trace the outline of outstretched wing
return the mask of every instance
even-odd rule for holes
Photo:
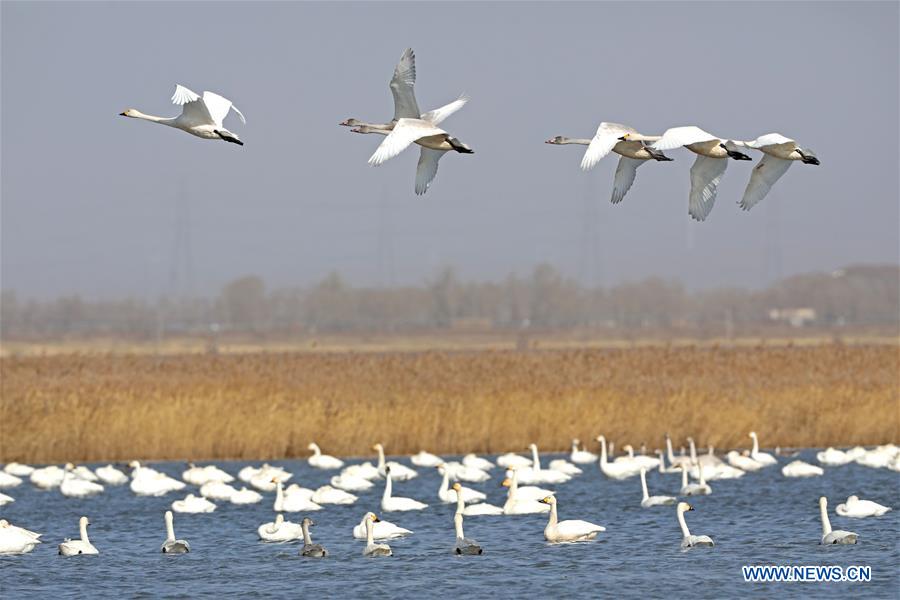
[[[766,196],[775,182],[783,176],[791,165],[792,161],[780,159],[766,154],[754,168],[742,199],[739,205],[744,211],[749,210]]]
[[[379,165],[397,155],[418,139],[425,137],[442,134],[446,134],[446,132],[425,121],[418,119],[411,119],[401,118],[392,130],[370,158],[368,163],[373,166]]]
[[[652,144],[652,148],[662,151],[668,150],[696,143],[718,139],[714,136],[695,126],[683,126],[668,129],[664,133],[661,138]]]
[[[421,114],[414,94],[414,86],[416,79],[415,54],[411,48],[406,48],[395,68],[394,73],[389,85],[393,96],[395,105],[394,120],[405,118],[419,119]]]
[[[463,107],[468,102],[469,98],[465,95],[461,95],[458,99],[446,105],[428,112],[421,115],[421,119],[430,122],[435,125],[439,124],[448,117]]]
[[[796,145],[795,141],[778,133],[769,133],[759,137],[755,140],[747,144],[749,147],[758,149],[767,146],[786,145],[790,144],[795,146]]]
[[[436,175],[438,168],[438,162],[445,152],[428,148],[422,147],[420,153],[416,174],[415,191],[416,195],[422,195],[427,191]]]
[[[208,111],[216,125],[221,127],[224,120],[230,109],[234,109],[240,118],[242,123],[246,124],[245,118],[235,106],[227,99],[215,93],[208,91],[204,91],[203,96],[203,101]]]
[[[179,84],[176,84],[176,89],[172,97],[173,104],[182,105],[182,118],[189,120],[193,123],[198,124],[211,124],[215,123],[206,106],[198,94]]]
[[[581,164],[582,170],[590,170],[604,157],[610,152],[622,136],[633,131],[629,128],[616,124],[603,122],[599,126],[584,155]]]
[[[699,154],[691,169],[691,189],[689,203],[689,215],[697,221],[704,221],[713,208],[717,193],[717,187],[727,167],[728,160],[707,157]]]
[[[615,173],[614,186],[611,199],[611,203],[616,204],[620,203],[631,187],[635,179],[637,168],[647,161],[621,156]]]

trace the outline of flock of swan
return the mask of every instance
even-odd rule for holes
[[[739,206],[747,211],[762,200],[795,161],[818,166],[820,161],[811,150],[778,133],[769,133],[747,141],[713,135],[694,125],[669,128],[661,135],[645,135],[626,125],[602,122],[591,139],[555,136],[545,143],[558,145],[575,144],[588,146],[580,165],[582,169],[589,170],[611,152],[620,156],[614,179],[611,201],[616,204],[622,201],[634,182],[637,168],[649,161],[673,161],[663,152],[683,147],[697,155],[690,172],[689,216],[703,222],[713,208],[719,184],[730,160],[751,161],[752,157],[740,150],[749,149],[761,152],[764,156],[754,167]],[[386,136],[367,163],[378,166],[398,155],[414,143],[420,147],[415,180],[415,193],[419,195],[426,193],[437,174],[439,160],[449,151],[472,155],[472,148],[438,126],[469,101],[464,95],[446,105],[424,113],[420,111],[414,92],[416,77],[415,53],[409,48],[402,53],[389,84],[394,103],[394,116],[389,122],[372,123],[353,118],[346,119],[339,125],[351,127],[351,132]],[[177,85],[172,101],[183,108],[180,116],[167,118],[145,114],[135,109],[126,109],[120,115],[170,126],[199,137],[244,145],[238,135],[223,127],[223,121],[232,109],[244,124],[244,115],[226,98],[206,90],[202,96],[181,85]]]
[[[606,530],[604,526],[580,519],[559,520],[556,491],[541,486],[562,486],[594,462],[611,481],[640,477],[643,509],[674,505],[683,549],[715,546],[711,536],[691,534],[684,515],[694,507],[675,496],[649,495],[646,473],[655,469],[661,474],[681,473],[680,497],[712,494],[711,481],[733,479],[779,464],[776,457],[760,450],[757,435],[751,431],[752,447],[744,452],[731,451],[722,460],[711,446],[707,453],[698,453],[692,438],[686,438],[690,449],[675,455],[668,434],[665,453],[659,449],[654,457],[625,445],[626,454],[615,457],[604,436],[598,436],[600,455],[585,450],[575,439],[568,460],[556,459],[544,468],[536,444],[530,444],[531,458],[514,453],[502,454],[493,462],[470,453],[458,461],[447,461],[423,450],[409,459],[415,467],[437,469],[442,478],[435,497],[441,503],[455,503],[453,554],[482,555],[483,547],[464,533],[464,517],[486,515],[548,514],[543,536],[550,544],[590,541]],[[307,516],[298,523],[286,520],[284,513],[320,511],[324,504],[354,505],[360,498],[352,492],[365,492],[384,480],[379,512],[386,513],[427,510],[427,503],[394,494],[393,484],[418,477],[419,471],[395,461],[387,461],[382,444],[373,445],[378,461],[347,465],[340,459],[322,454],[318,446],[310,443],[309,465],[322,470],[341,470],[326,485],[314,490],[296,484],[283,485],[294,476],[283,468],[269,465],[243,467],[236,477],[251,487],[234,488],[235,477],[214,465],[200,466],[190,465],[179,480],[133,460],[130,476],[111,464],[94,470],[71,464],[38,468],[9,462],[0,473],[0,489],[13,489],[27,479],[40,490],[58,489],[63,496],[82,498],[104,493],[107,486],[127,485],[138,496],[163,496],[191,485],[199,487],[199,496],[192,494],[173,502],[164,515],[166,536],[159,549],[164,554],[190,553],[190,542],[175,537],[174,513],[211,513],[220,501],[242,504],[262,502],[265,493],[274,492],[274,519],[257,527],[258,539],[267,542],[304,542],[298,554],[305,557],[327,557],[326,547],[312,541],[310,530],[316,523]],[[868,450],[859,446],[845,451],[831,447],[817,454],[818,463],[829,468],[853,462],[865,466],[900,471],[900,447],[890,444]],[[365,540],[364,557],[391,556],[393,552],[386,541],[414,534],[410,530],[379,518],[375,512],[367,511],[351,533],[355,539]],[[26,554],[41,543],[41,535],[2,519],[0,523],[0,555]],[[837,516],[859,518],[882,516],[892,508],[853,495],[835,508]],[[492,470],[499,466],[505,471],[500,485],[508,489],[503,506],[488,505],[485,494],[462,484],[490,480]],[[79,518],[79,539],[66,539],[57,546],[60,556],[99,554],[88,535],[89,517]],[[855,532],[832,529],[825,498],[819,500],[823,544],[856,544],[859,537]],[[784,477],[809,477],[823,474],[822,467],[795,460],[781,468]],[[14,498],[0,492],[0,506],[14,502]]]

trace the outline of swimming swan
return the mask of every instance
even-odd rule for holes
[[[330,484],[334,487],[349,492],[366,491],[375,486],[371,481],[365,478],[348,474],[334,475],[330,480]]]
[[[414,465],[420,467],[436,467],[444,463],[443,458],[422,450],[416,454],[411,456],[409,461]]]
[[[492,516],[504,514],[503,508],[483,502],[477,502],[479,503],[464,506],[462,511],[464,516]],[[450,488],[458,492],[464,488],[457,481]]]
[[[844,451],[838,450],[832,447],[830,447],[825,450],[821,451],[816,454],[817,460],[822,464],[829,466],[840,466],[849,463],[852,459]]]
[[[593,453],[579,448],[580,440],[576,438],[572,440],[572,447],[570,455],[570,461],[577,464],[589,464],[597,461],[599,457]]]
[[[494,468],[496,465],[489,460],[479,457],[473,453],[471,453],[464,456],[462,460],[463,466],[476,469],[483,471],[488,471]]]
[[[301,523],[302,535],[304,542],[304,546],[300,549],[299,554],[304,557],[326,557],[328,554],[327,550],[320,544],[313,544],[309,531],[309,527],[315,525],[315,522],[306,516]]]
[[[655,506],[666,505],[670,505],[675,503],[677,499],[675,497],[667,496],[649,496],[646,480],[646,470],[641,468],[640,474],[642,489],[642,498],[641,507],[648,508]]]
[[[389,465],[385,471],[386,477],[386,481],[381,504],[382,509],[386,512],[402,511],[421,510],[427,508],[428,505],[410,498],[392,496],[392,469]]]
[[[371,447],[378,452],[378,457],[377,472],[380,477],[385,477],[387,468],[389,467],[394,477],[397,481],[405,481],[417,477],[418,473],[414,470],[399,463],[394,461],[386,462],[385,459],[384,447],[380,442]]]
[[[373,522],[373,539],[380,539],[378,540],[399,538],[413,533],[412,531],[383,520],[378,519]],[[367,529],[366,522],[376,515],[368,511],[361,521],[353,530],[353,538],[364,540],[367,539]]]
[[[0,493],[0,507],[4,506],[13,502],[16,500],[12,497],[3,493]]]
[[[60,485],[60,491],[65,497],[82,498],[93,496],[103,492],[104,488],[102,485],[86,480],[80,478],[74,475],[74,468],[71,463],[66,465],[63,480]]]
[[[856,544],[859,536],[856,533],[842,530],[832,530],[827,511],[827,498],[823,495],[819,500],[821,523],[822,521],[822,533],[821,544]]]
[[[187,541],[175,538],[173,521],[175,521],[171,510],[165,512],[165,523],[167,536],[161,547],[161,553],[174,554],[188,553],[191,549]]]
[[[546,540],[552,543],[585,541],[594,539],[601,532],[606,531],[605,527],[581,520],[570,520],[558,521],[557,508],[557,501],[555,496],[550,495],[539,501],[550,506],[550,513],[548,523],[544,530],[544,536]]]
[[[110,464],[106,465],[107,466],[97,468],[95,472],[100,481],[108,485],[122,485],[128,482],[129,478],[125,473]]]
[[[454,516],[454,522],[456,538],[454,549],[454,553],[458,555],[479,555],[483,554],[483,549],[476,541],[465,537],[463,527],[465,504],[463,496],[460,492],[461,486],[457,483],[453,488],[457,494],[457,507]]]
[[[258,527],[257,531],[260,539],[268,542],[286,542],[301,538],[303,535],[302,527],[300,524],[285,520],[283,514],[278,513],[273,522],[264,523]]]
[[[760,452],[759,449],[758,437],[756,432],[750,431],[749,436],[753,441],[752,449],[750,455],[752,459],[765,466],[770,465],[777,464],[777,459],[770,454],[764,452]]]
[[[11,524],[5,519],[0,519],[0,555],[9,555],[24,554],[32,551],[36,545],[41,543],[39,538],[43,535]]]
[[[863,518],[873,516],[880,516],[893,509],[869,500],[860,500],[857,495],[852,495],[847,498],[845,503],[839,504],[835,507],[835,511],[839,516],[858,518]]]
[[[242,486],[241,489],[232,494],[229,500],[232,504],[245,505],[258,503],[262,501],[263,497],[260,493]]]
[[[344,461],[332,456],[322,454],[319,446],[315,443],[311,443],[307,446],[309,450],[313,451],[313,455],[306,460],[310,466],[321,469],[338,469],[344,466]]]
[[[304,512],[321,510],[322,506],[312,500],[313,491],[301,488],[297,488],[298,491],[289,494],[284,491],[282,481],[275,479],[276,489],[276,496],[273,507],[276,512]]]
[[[445,503],[455,503],[460,496],[465,503],[475,503],[480,502],[486,499],[486,495],[479,491],[466,487],[454,485],[451,491],[449,484],[449,474],[447,469],[442,465],[437,466],[438,471],[442,476],[442,481],[439,487],[438,494],[439,499]]]
[[[796,460],[786,465],[782,469],[782,474],[786,477],[805,477],[820,476],[824,474],[824,470],[820,467],[810,464],[800,460]]]
[[[606,441],[605,436],[601,435],[596,438],[601,443],[600,469],[603,474],[612,479],[621,480],[637,475],[640,471],[640,466],[632,461],[622,462],[608,462],[607,457]]]
[[[802,148],[793,140],[778,133],[770,133],[748,142],[734,141],[736,145],[761,151],[766,154],[754,168],[742,199],[739,204],[742,209],[747,211],[765,198],[774,184],[783,176],[794,161],[800,161],[806,164],[819,165],[820,161],[811,150]]]
[[[172,502],[171,507],[174,512],[185,513],[210,513],[216,510],[216,505],[212,502],[201,496],[196,496],[192,494],[188,494],[183,500],[177,500]]]
[[[88,537],[87,528],[91,523],[86,516],[82,516],[79,520],[80,539],[76,540],[67,539],[58,546],[58,555],[71,556],[86,554],[90,554],[95,555],[99,553],[96,547],[92,545]]]
[[[128,109],[119,114],[122,116],[141,119],[176,128],[205,139],[219,139],[240,145],[244,145],[237,135],[223,127],[223,121],[231,109],[239,116],[242,123],[246,123],[244,116],[228,99],[209,91],[204,91],[202,97],[183,86],[177,84],[172,99],[173,103],[182,106],[182,113],[178,117],[166,118],[145,114],[135,109]]]
[[[366,545],[363,551],[363,556],[368,557],[373,557],[392,556],[393,554],[389,545],[376,543],[374,541],[374,526],[379,522],[379,518],[373,513],[367,513],[364,519],[366,531]]]
[[[693,511],[694,509],[691,505],[685,502],[679,502],[677,508],[677,517],[683,536],[681,544],[681,549],[686,549],[694,547],[710,547],[714,546],[713,540],[708,536],[703,535],[699,536],[692,535],[689,530],[684,517],[685,511]]]
[[[318,488],[310,498],[312,502],[320,505],[324,504],[345,505],[355,504],[359,497],[340,489],[338,489],[329,485],[325,485]]]
[[[18,477],[29,477],[35,468],[25,464],[14,462],[10,462],[5,465],[2,472]]]
[[[705,482],[702,465],[699,465],[699,483],[688,483],[688,469],[683,465],[678,466],[682,471],[682,486],[680,491],[680,495],[686,496],[703,495],[707,495],[711,494],[711,487]]]

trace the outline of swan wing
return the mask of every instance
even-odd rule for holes
[[[727,167],[728,159],[719,159],[698,155],[691,169],[691,189],[689,203],[689,215],[697,221],[704,221],[713,208],[717,193],[717,187]]]
[[[777,180],[783,176],[791,165],[792,161],[780,159],[770,155],[765,155],[754,168],[742,199],[739,205],[745,211],[749,210],[764,198]]]
[[[415,191],[416,195],[422,195],[427,191],[431,183],[435,177],[438,169],[438,162],[445,152],[422,147],[420,153],[416,174]]]
[[[622,155],[619,161],[615,175],[614,184],[611,200],[612,204],[617,204],[621,202],[635,180],[637,168],[646,162],[642,160],[629,158]]]
[[[595,135],[592,139],[582,159],[581,166],[582,170],[589,170],[595,166],[598,162],[610,152],[622,136],[627,133],[634,132],[631,129],[621,125],[603,122],[599,126]]]
[[[405,118],[419,118],[420,113],[414,93],[414,86],[416,78],[415,56],[412,48],[406,48],[395,68],[394,73],[389,85],[393,96],[395,105],[394,120]]]
[[[428,112],[421,115],[421,119],[430,122],[435,125],[439,124],[448,117],[463,107],[469,100],[468,96],[461,95],[458,99],[448,104]]]
[[[199,95],[180,84],[176,84],[176,89],[172,97],[173,104],[182,106],[182,118],[189,120],[191,123],[202,124],[211,124],[215,123],[206,105]]]
[[[747,144],[749,147],[758,149],[763,147],[776,145],[789,144],[795,144],[795,141],[778,133],[770,133],[759,137],[755,140]]]
[[[565,520],[557,523],[557,532],[565,537],[585,535],[595,532],[603,532],[607,528],[582,520]]]
[[[720,139],[695,126],[683,126],[668,129],[664,133],[661,138],[652,144],[653,148],[660,151],[668,150],[696,143],[718,139]]]
[[[233,109],[239,117],[242,123],[246,124],[245,118],[239,110],[227,99],[213,92],[204,91],[203,97],[203,101],[209,113],[217,125],[221,126],[230,109]]]
[[[418,119],[411,119],[401,118],[393,129],[379,146],[368,162],[371,166],[377,166],[399,154],[411,144],[423,137],[445,134],[446,132],[425,121]]]

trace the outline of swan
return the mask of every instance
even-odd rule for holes
[[[479,555],[483,554],[483,549],[476,541],[465,537],[463,527],[465,504],[461,491],[462,487],[457,482],[453,488],[457,494],[457,507],[454,516],[455,535],[456,539],[454,549],[454,553],[458,555]]]
[[[390,522],[377,519],[373,522],[373,539],[393,539],[402,537],[412,534],[412,531],[396,525]],[[376,517],[374,513],[368,512],[361,521],[353,530],[353,537],[357,539],[367,539],[367,528],[366,521]]]
[[[360,464],[350,465],[341,470],[341,477],[356,477],[368,480],[378,479],[380,476],[378,468],[370,462],[368,461]]]
[[[536,444],[533,443],[528,445],[532,453],[532,464],[531,468],[523,468],[518,470],[519,481],[526,484],[538,483],[555,484],[565,483],[571,479],[571,476],[559,471],[547,470],[542,469],[539,454]]]
[[[333,487],[344,490],[349,492],[364,491],[371,489],[374,485],[370,480],[360,477],[352,475],[342,474],[343,475],[334,476],[330,479],[330,483]]]
[[[694,510],[693,506],[685,502],[679,502],[677,506],[677,517],[683,536],[680,548],[685,549],[695,547],[710,547],[714,546],[713,540],[708,536],[703,535],[699,536],[692,535],[689,530],[684,517],[685,512]]]
[[[665,435],[667,455],[669,462],[673,468],[677,468],[678,465],[685,464],[690,465],[690,458],[686,456],[682,453],[682,455],[676,457],[674,454],[670,435],[667,432]]]
[[[577,464],[589,464],[597,461],[599,457],[593,453],[585,450],[579,449],[580,441],[578,438],[572,440],[572,448],[570,454],[570,462]]]
[[[564,459],[554,459],[549,462],[548,466],[548,470],[553,471],[557,471],[570,476],[578,475],[583,473],[582,469]]]
[[[20,485],[22,483],[22,479],[19,477],[3,471],[0,471],[0,489],[6,489]]]
[[[93,496],[103,492],[105,488],[101,485],[90,481],[84,480],[74,476],[74,466],[67,463],[63,480],[60,485],[60,491],[64,496],[74,498],[83,498]]]
[[[313,544],[309,531],[309,527],[315,526],[315,522],[307,516],[301,521],[302,538],[303,536],[304,543],[299,552],[300,555],[304,557],[314,557],[318,558],[325,557],[329,554],[322,544]]]
[[[642,489],[642,499],[641,506],[644,508],[649,508],[655,506],[666,505],[670,505],[675,503],[677,499],[675,497],[667,496],[649,496],[646,480],[646,469],[641,468],[640,474]]]
[[[629,141],[622,139],[626,134],[637,133],[634,129],[626,125],[602,122],[592,139],[571,138],[564,136],[556,136],[545,141],[546,144],[562,145],[575,144],[588,146],[581,162],[581,169],[587,171],[591,169],[604,157],[612,151],[620,156],[615,175],[611,203],[619,204],[634,183],[637,168],[649,160],[664,161],[674,160],[640,141]]]
[[[276,489],[276,496],[273,507],[276,512],[304,512],[321,510],[322,507],[317,503],[312,501],[312,495],[311,490],[303,490],[303,488],[299,488],[300,491],[290,494],[286,494],[283,488],[283,483],[279,480],[275,479]]]
[[[466,503],[475,503],[480,502],[486,499],[486,495],[479,491],[466,487],[453,485],[452,492],[449,486],[449,475],[448,470],[443,467],[443,465],[438,465],[437,469],[442,476],[442,480],[438,490],[438,496],[441,501],[445,503],[455,503],[460,497]]]
[[[142,466],[139,462],[134,461],[129,465],[133,467],[132,478],[129,488],[137,495],[146,496],[161,496],[172,491],[177,491],[185,488],[186,484],[154,469]]]
[[[374,541],[374,526],[380,521],[376,514],[370,512],[366,514],[363,521],[366,529],[366,545],[363,551],[363,556],[368,557],[393,556],[393,553],[389,545],[376,543]]]
[[[647,456],[643,454],[639,455],[635,455],[633,446],[629,445],[625,445],[623,448],[627,453],[627,457],[620,457],[615,459],[615,462],[630,462],[640,468],[642,467],[648,470],[656,468],[659,466],[659,459]]]
[[[188,483],[201,487],[205,484],[213,481],[217,481],[225,483],[230,483],[234,481],[234,477],[214,465],[210,465],[202,467],[196,466],[190,462],[189,468],[182,473],[182,479]]]
[[[866,454],[866,449],[861,446],[857,446],[850,449],[845,452],[846,455],[850,460],[854,461]]]
[[[688,483],[688,469],[683,465],[680,466],[682,473],[682,486],[680,491],[680,495],[686,496],[703,495],[707,495],[711,494],[711,487],[705,482],[702,465],[699,465],[698,473],[699,477],[699,483]]]
[[[380,124],[366,123],[353,118],[343,121],[339,125],[352,127],[351,132],[365,134],[372,133],[389,136],[404,118],[417,121],[434,127],[464,106],[469,99],[464,96],[442,107],[426,113],[420,113],[414,92],[416,76],[415,56],[412,48],[407,48],[403,53],[394,71],[390,84],[395,106],[394,117],[390,123]],[[415,191],[418,196],[427,192],[437,172],[438,162],[445,152],[454,149],[448,138],[451,147],[441,148],[430,148],[429,143],[433,144],[437,140],[424,140],[417,142],[422,146],[417,168]],[[467,146],[457,141],[460,148],[458,152],[471,153]]]
[[[861,456],[855,459],[855,462],[860,465],[875,468],[883,468],[888,466],[893,461],[893,453],[883,451],[876,448],[876,449],[867,452]]]
[[[345,505],[353,504],[358,500],[357,496],[329,485],[325,485],[318,488],[311,497],[311,501],[320,505],[324,504]]]
[[[55,465],[35,469],[28,478],[36,487],[47,490],[60,486],[65,475],[65,471],[61,468]]]
[[[692,462],[695,466],[691,467],[689,474],[696,479],[700,478],[699,470],[702,463],[706,478],[710,480],[725,479],[735,479],[743,476],[745,472],[730,465],[723,463],[719,458],[714,455],[712,446],[707,454],[698,456],[696,450],[693,438],[689,437],[687,439],[690,445],[690,454]]]
[[[827,498],[823,495],[819,500],[821,523],[822,521],[822,533],[821,544],[856,544],[859,536],[856,533],[842,530],[832,530],[827,511]]]
[[[110,464],[106,465],[107,466],[96,468],[95,473],[101,482],[108,485],[122,485],[128,482],[129,480],[128,476],[123,472]]]
[[[743,455],[734,450],[727,452],[726,457],[729,464],[734,467],[746,471],[755,472],[764,467],[764,465],[754,460],[748,456]]]
[[[759,451],[758,437],[756,432],[750,431],[749,436],[753,441],[752,449],[750,455],[751,458],[757,462],[765,466],[770,465],[777,464],[777,459],[770,454]]]
[[[28,465],[15,462],[10,462],[5,465],[2,472],[18,477],[29,477],[35,468]]]
[[[463,466],[484,471],[488,471],[494,468],[496,465],[489,460],[479,457],[473,453],[471,453],[464,456],[462,460]]]
[[[860,500],[857,495],[852,495],[847,498],[846,503],[838,504],[835,508],[835,512],[840,516],[858,518],[863,518],[873,516],[881,516],[892,509],[888,507],[869,500]]]
[[[748,161],[752,160],[749,156],[734,149],[735,145],[732,141],[712,135],[695,126],[683,126],[668,129],[651,146],[654,150],[663,151],[684,146],[698,155],[691,169],[691,189],[689,203],[689,216],[698,221],[704,221],[712,209],[716,198],[718,185],[727,168],[728,158]],[[647,138],[638,134],[625,134],[624,140],[641,140]]]
[[[503,508],[483,502],[478,502],[478,503],[465,506],[462,510],[464,516],[494,516],[504,514]],[[456,481],[451,488],[459,493],[464,488]],[[459,497],[457,495],[457,502]]]
[[[8,495],[1,493],[0,494],[0,507],[4,506],[13,502],[16,502],[14,498]]]
[[[216,510],[216,505],[212,502],[201,496],[196,496],[192,494],[188,494],[183,500],[177,500],[172,502],[171,508],[174,512],[183,513],[210,513]]]
[[[514,453],[507,453],[499,456],[496,460],[496,464],[501,467],[508,469],[513,468],[527,468],[532,466],[532,460]]]
[[[527,486],[528,491],[526,493],[526,488],[518,488],[517,477],[517,470],[513,469],[511,478],[505,478],[501,485],[509,488],[506,502],[503,507],[503,513],[507,515],[514,515],[544,513],[549,511],[549,506],[545,504],[540,503],[540,499],[535,499],[531,491],[541,489]],[[541,495],[541,499],[552,494],[552,492]],[[547,490],[541,490],[543,492]]]
[[[161,553],[176,554],[188,553],[190,550],[189,542],[181,539],[176,539],[174,532],[174,519],[172,511],[165,511],[165,523],[167,536],[161,547]]]
[[[342,460],[332,456],[322,454],[319,446],[315,443],[310,443],[307,448],[312,451],[313,455],[306,460],[310,466],[321,469],[338,469],[343,467],[344,463]]]
[[[677,473],[681,470],[680,467],[675,466],[671,467],[667,467],[665,464],[664,454],[662,450],[657,449],[656,452],[659,459],[659,463],[658,470],[660,474],[666,474]]]
[[[749,181],[739,205],[743,210],[748,211],[766,197],[773,185],[783,176],[794,161],[800,161],[806,164],[819,165],[820,161],[811,150],[802,148],[793,140],[778,133],[770,133],[748,142],[734,141],[736,145],[761,151],[765,155],[754,168]]]
[[[377,469],[380,476],[385,478],[388,467],[391,470],[393,477],[399,481],[406,481],[415,477],[419,474],[416,471],[394,461],[385,462],[384,446],[380,443],[376,443],[372,449],[378,451],[378,464]]]
[[[24,554],[32,551],[35,545],[42,543],[39,539],[42,535],[11,524],[5,519],[0,519],[0,555],[5,555]]]
[[[385,471],[386,481],[381,504],[382,509],[386,512],[402,511],[421,510],[427,508],[428,505],[410,498],[392,496],[392,467],[388,466]]]
[[[230,501],[231,497],[237,492],[236,488],[229,484],[217,481],[212,481],[201,486],[199,492],[202,497],[213,500],[226,501]]]
[[[224,141],[234,143],[242,146],[244,144],[237,135],[224,128],[223,121],[231,109],[238,115],[242,123],[246,124],[243,114],[227,99],[213,92],[204,91],[202,97],[180,84],[176,84],[176,89],[171,99],[175,105],[182,105],[182,114],[176,117],[166,118],[145,114],[135,109],[128,109],[122,112],[120,116],[142,119],[176,128],[205,139],[220,139]]]
[[[301,538],[303,534],[301,525],[290,521],[285,521],[283,514],[278,513],[273,522],[264,523],[257,528],[258,535],[261,540],[269,542],[286,542]]]
[[[238,479],[246,483],[250,483],[255,479],[267,479],[271,482],[272,479],[276,478],[284,482],[288,481],[293,475],[281,467],[273,466],[265,463],[260,467],[247,466],[239,470]],[[273,491],[271,490],[263,490],[266,491]]]
[[[550,506],[550,513],[548,523],[544,530],[544,536],[546,540],[552,543],[585,541],[594,539],[601,532],[605,531],[606,527],[581,520],[570,520],[558,521],[556,496],[550,495],[538,501]]]
[[[259,503],[264,498],[261,494],[253,490],[251,490],[243,486],[241,489],[232,494],[229,500],[232,504],[242,505]]]
[[[73,540],[66,538],[58,547],[58,554],[64,556],[87,555],[94,555],[99,554],[97,549],[90,541],[88,537],[87,528],[90,524],[88,517],[82,516],[79,520],[80,540]]]
[[[436,467],[444,463],[443,459],[440,457],[420,449],[420,452],[410,457],[410,462],[414,465],[420,467]]]
[[[824,470],[820,467],[810,464],[800,460],[796,460],[782,467],[782,473],[784,477],[805,477],[820,476],[824,474]]]
[[[71,463],[67,463],[66,467],[73,476],[79,479],[91,482],[97,482],[99,479],[96,474],[86,467],[82,465],[75,466]]]
[[[463,481],[473,483],[478,483],[486,481],[490,479],[490,475],[486,472],[476,467],[468,466],[456,461],[450,461],[441,464],[451,477]]]
[[[817,460],[822,464],[828,466],[840,466],[851,462],[851,458],[845,452],[836,449],[832,447],[828,447],[826,450],[818,452],[816,455]]]
[[[607,459],[606,441],[605,436],[601,435],[596,438],[601,443],[600,469],[603,474],[609,478],[618,480],[622,480],[639,474],[640,467],[630,461],[617,463],[615,462],[610,463]]]

